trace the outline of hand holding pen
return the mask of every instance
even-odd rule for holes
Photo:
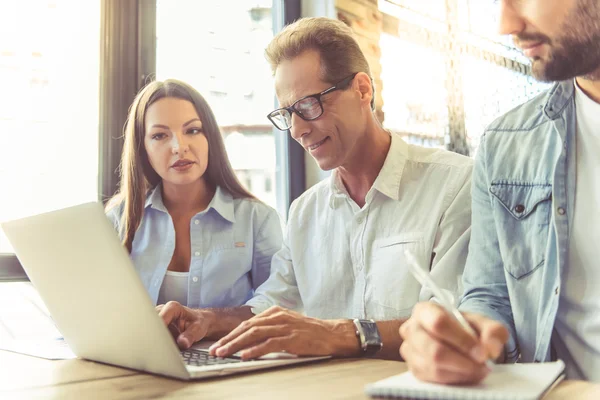
[[[464,384],[481,382],[492,369],[491,359],[496,359],[503,354],[505,344],[508,338],[508,332],[502,324],[480,315],[472,314],[461,314],[452,303],[445,292],[438,287],[428,273],[418,265],[413,255],[406,252],[407,267],[420,283],[430,289],[439,304],[432,301],[417,304],[410,319],[401,326],[400,331],[403,342],[399,352],[415,376],[421,380],[447,384]]]

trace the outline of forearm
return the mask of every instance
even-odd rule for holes
[[[400,326],[408,319],[402,319],[398,320],[382,321],[377,322],[378,330],[379,330],[383,345],[382,350],[375,356],[378,358],[393,360],[401,360],[399,349],[402,342],[399,332]]]
[[[197,309],[196,311],[202,315],[205,319],[209,321],[208,330],[206,338],[212,340],[217,340],[226,335],[239,325],[240,323],[253,317],[254,315],[250,306],[241,306],[240,307],[228,308],[217,308]]]
[[[333,335],[332,344],[332,355],[343,357],[361,357],[362,351],[356,332],[356,328],[352,320],[336,320],[332,322],[332,331]],[[383,345],[382,349],[376,354],[375,358],[394,360],[401,360],[399,350],[402,340],[399,334],[399,328],[407,319],[400,320],[380,321],[377,324]]]

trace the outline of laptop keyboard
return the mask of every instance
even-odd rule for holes
[[[223,364],[238,363],[243,361],[239,358],[231,357],[227,358],[215,357],[209,354],[208,350],[202,349],[191,349],[189,350],[181,351],[182,358],[185,364],[192,366],[196,366],[217,365]]]

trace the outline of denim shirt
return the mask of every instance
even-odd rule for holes
[[[229,193],[218,187],[207,209],[195,215],[190,222],[191,256],[188,285],[188,296],[187,305],[192,308],[241,306],[254,295],[254,290],[269,277],[272,255],[281,248],[282,232],[279,216],[275,210],[258,201],[249,199],[233,199]],[[132,243],[131,260],[152,300],[156,304],[161,286],[175,249],[175,232],[173,222],[162,200],[160,185],[149,193],[145,205],[143,218]],[[119,231],[121,207],[117,206],[108,211],[107,215]]]
[[[568,245],[575,190],[575,146],[576,119],[573,81],[556,83],[552,89],[511,111],[491,124],[483,136],[476,158],[472,183],[472,231],[468,257],[463,277],[464,291],[460,307],[462,311],[477,312],[504,323],[510,332],[510,338],[505,348],[506,361],[541,362],[551,360],[551,342],[561,289],[561,274],[568,259]]]

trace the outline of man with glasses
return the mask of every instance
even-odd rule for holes
[[[283,248],[273,257],[271,275],[244,307],[230,310],[191,310],[172,302],[159,311],[167,324],[175,323],[181,330],[178,342],[183,348],[204,337],[217,339],[231,331],[212,347],[213,354],[224,357],[240,350],[242,358],[254,358],[270,352],[283,350],[297,355],[378,356],[398,359],[399,337],[398,329],[416,302],[433,297],[411,275],[406,264],[405,251],[411,252],[439,285],[455,295],[466,256],[470,225],[470,179],[472,164],[469,158],[438,149],[428,149],[406,144],[400,137],[383,129],[374,114],[374,88],[369,66],[349,28],[341,22],[324,18],[301,19],[286,28],[273,39],[266,51],[275,76],[276,93],[281,107],[268,115],[274,126],[300,143],[323,170],[332,170],[331,177],[310,188],[291,205]]]
[[[320,117],[324,113],[323,105],[321,101],[321,97],[336,90],[342,90],[346,89],[357,74],[356,71],[333,86],[319,93],[306,96],[296,101],[289,107],[276,109],[266,116],[273,124],[278,129],[282,131],[289,131],[292,127],[292,115],[294,112],[301,118],[307,121],[311,121]]]
[[[531,61],[532,74],[539,80],[556,82],[551,89],[503,116],[489,126],[482,138],[474,168],[473,183],[473,215],[472,238],[464,274],[465,292],[460,307],[479,337],[469,334],[443,310],[431,303],[419,304],[415,309],[412,318],[400,329],[405,340],[400,350],[415,375],[421,379],[442,383],[477,383],[490,373],[484,360],[490,358],[506,362],[543,362],[560,358],[565,362],[567,378],[588,380],[600,383],[600,267],[597,253],[600,242],[600,176],[600,4],[599,0],[502,0],[499,5],[501,33],[511,35],[515,43]]]

